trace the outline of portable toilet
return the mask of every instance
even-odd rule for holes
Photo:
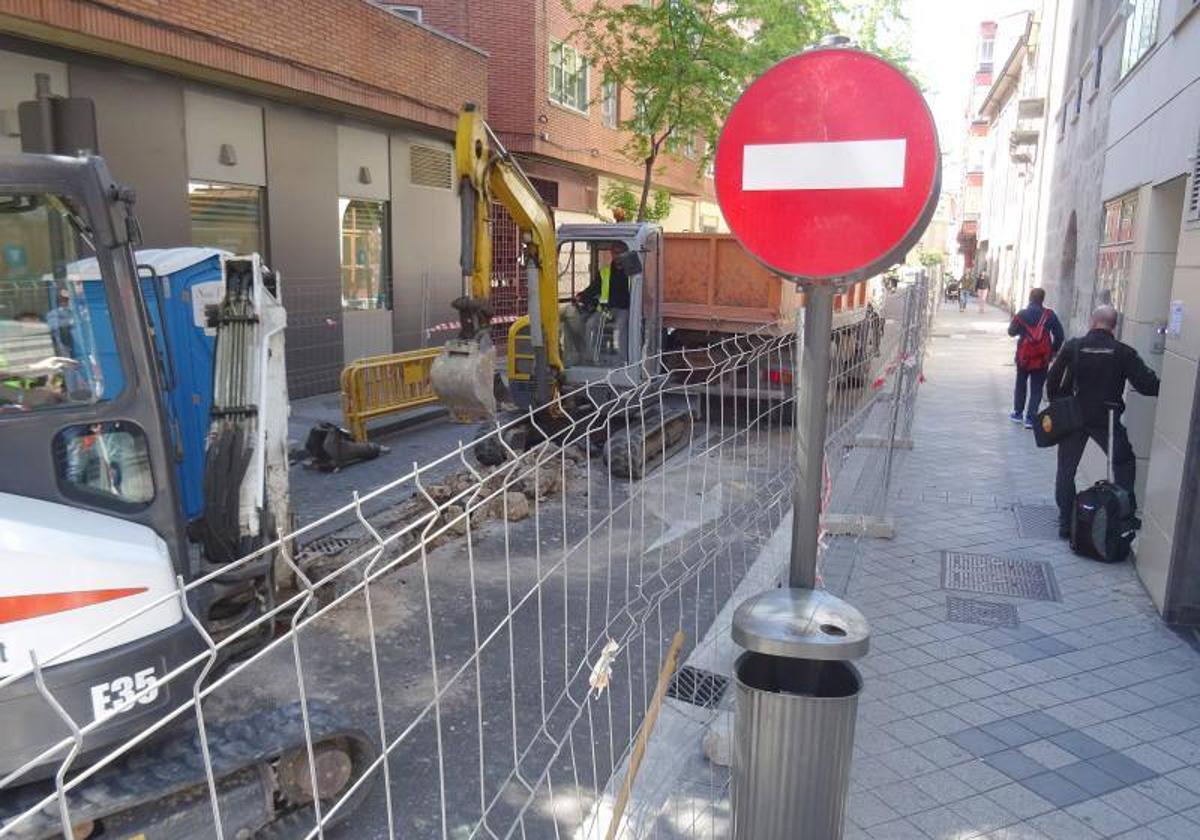
[[[204,467],[213,382],[215,331],[206,327],[205,306],[221,302],[224,290],[220,257],[229,253],[215,248],[182,247],[166,249],[146,249],[135,252],[144,302],[154,328],[158,352],[163,361],[179,485],[185,515],[190,522],[204,513]],[[109,319],[93,317],[91,324],[92,352],[98,361],[106,392],[119,393],[124,383]],[[67,278],[82,286],[83,295],[90,312],[107,311],[107,301],[96,260],[92,258],[71,264]]]

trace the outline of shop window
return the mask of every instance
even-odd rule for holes
[[[386,310],[392,308],[390,264],[388,242],[388,202],[341,198],[339,202],[341,249],[341,276],[343,308],[351,310]]]
[[[125,420],[71,426],[59,432],[53,442],[55,462],[60,485],[66,495],[101,504],[146,505],[154,498],[154,487],[145,435],[139,427]]]
[[[588,111],[588,72],[587,61],[579,51],[572,46],[556,41],[551,41],[549,49],[549,99],[562,106],[584,113]]]
[[[265,257],[262,189],[258,186],[191,181],[188,186],[192,245],[219,248],[240,255],[259,253]]]
[[[1130,0],[1130,9],[1126,19],[1121,71],[1121,77],[1125,76],[1155,44],[1157,31],[1157,22],[1159,10],[1159,0]]]
[[[1135,192],[1105,203],[1096,282],[1093,294],[1093,306],[1110,305],[1121,311],[1131,275],[1137,206],[1137,196]]]
[[[31,411],[110,400],[122,389],[123,376],[104,286],[99,280],[85,282],[70,274],[70,266],[87,246],[80,232],[73,228],[71,220],[77,217],[64,199],[46,193],[0,194],[0,412]]]

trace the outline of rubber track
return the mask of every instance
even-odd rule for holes
[[[119,813],[142,804],[170,796],[207,781],[198,735],[193,718],[190,726],[124,756],[68,794],[72,821],[76,824]],[[218,780],[243,769],[269,760],[305,744],[300,704],[296,701],[275,709],[266,710],[241,719],[206,724],[214,775]],[[337,737],[347,738],[359,752],[373,756],[377,748],[365,733],[349,726],[331,707],[311,700],[307,706],[314,743]],[[0,795],[0,825],[4,826],[54,790],[53,781],[34,783]],[[5,835],[23,839],[59,836],[60,830],[57,802],[52,803]]]

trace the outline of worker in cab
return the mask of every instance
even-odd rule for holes
[[[629,251],[623,243],[615,242],[598,250],[598,265],[589,285],[580,296],[584,309],[590,312],[587,319],[587,339],[592,363],[604,362],[606,366],[622,366],[628,363],[628,344],[630,293],[629,279],[621,263],[621,258]],[[612,325],[614,351],[603,352],[608,324]]]

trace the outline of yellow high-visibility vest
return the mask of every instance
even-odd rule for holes
[[[609,299],[611,272],[611,266],[600,267],[601,288],[599,302],[607,306]]]

